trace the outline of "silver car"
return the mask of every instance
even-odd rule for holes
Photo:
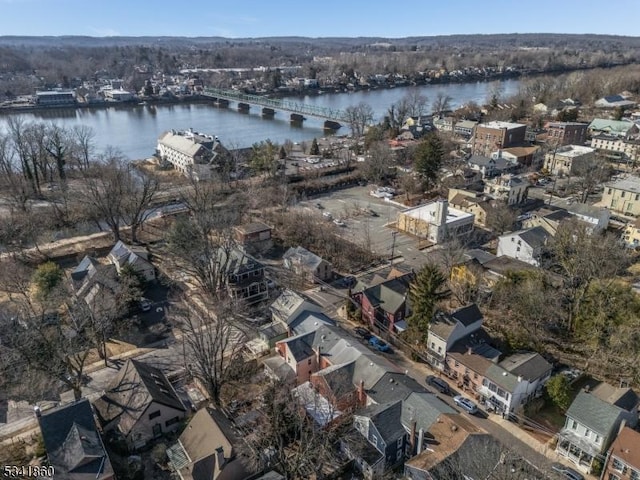
[[[468,413],[473,415],[477,413],[478,409],[476,404],[470,400],[460,395],[454,396],[454,401],[457,405]]]

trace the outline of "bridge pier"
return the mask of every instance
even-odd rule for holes
[[[327,120],[324,123],[324,130],[328,130],[335,131],[339,130],[341,128],[341,124],[335,121]]]
[[[265,108],[262,108],[262,116],[264,117],[271,118],[275,116],[275,110],[267,107],[263,107]]]
[[[302,125],[302,124],[305,119],[305,118],[303,115],[295,113],[292,113],[290,116],[290,122],[293,124]]]
[[[219,108],[227,108],[229,105],[229,100],[218,98],[215,103]]]
[[[250,105],[247,103],[239,102],[237,107],[239,112],[248,113],[250,110]]]

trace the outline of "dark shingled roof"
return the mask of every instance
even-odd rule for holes
[[[135,360],[128,360],[105,394],[99,399],[94,404],[102,423],[108,423],[116,419],[119,420],[120,429],[126,434],[128,434],[152,401],[183,412],[187,410],[162,371],[156,368]]]
[[[401,400],[389,403],[370,405],[355,415],[369,418],[384,441],[388,444],[404,436],[406,432],[401,422],[402,406]]]
[[[391,402],[405,399],[414,392],[427,392],[419,383],[411,377],[402,373],[388,372],[370,389],[367,391],[367,395],[379,404]]]
[[[607,402],[590,393],[584,391],[580,391],[566,412],[566,416],[576,420],[581,424],[594,431],[602,435],[603,437],[609,434],[619,421],[622,409]]]
[[[450,313],[450,316],[462,324],[467,327],[476,322],[483,319],[483,316],[478,307],[475,303],[470,305],[460,308]]]
[[[518,232],[519,237],[525,242],[534,248],[541,247],[545,245],[550,237],[549,233],[542,227],[538,226],[530,229],[524,230]]]
[[[113,475],[113,470],[109,459],[96,428],[93,412],[89,401],[84,398],[74,403],[43,413],[39,419],[39,423],[50,464],[56,468],[56,478],[85,480],[106,478]]]

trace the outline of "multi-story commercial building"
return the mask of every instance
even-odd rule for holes
[[[593,137],[591,141],[591,147],[603,152],[611,159],[617,161],[636,161],[640,160],[640,139],[623,138],[613,135],[600,134]]]
[[[547,125],[547,130],[548,138],[547,142],[551,145],[557,145],[561,146],[566,145],[583,145],[586,140],[588,124],[576,122],[552,122]]]
[[[601,205],[622,214],[635,216],[640,215],[640,178],[633,176],[629,177],[605,184]]]
[[[584,166],[595,160],[595,148],[578,145],[565,145],[551,151],[545,155],[545,159],[544,168],[553,175],[564,174],[576,174]]]
[[[494,121],[486,124],[480,124],[475,126],[472,141],[472,154],[488,156],[497,149],[522,146],[526,143],[525,139],[527,126],[522,124],[498,121]]]
[[[215,165],[216,158],[224,149],[216,137],[196,132],[191,129],[187,131],[167,131],[160,135],[157,146],[157,150],[161,160],[170,164],[177,170],[188,176],[192,176],[198,179],[204,179],[209,177]]]
[[[423,205],[401,212],[398,218],[397,229],[427,240],[435,244],[441,243],[448,238],[467,236],[473,229],[474,218],[473,214],[450,208],[446,200],[437,200],[437,201]]]
[[[51,91],[37,91],[35,100],[37,105],[42,106],[57,106],[74,105],[76,102],[75,92],[68,90],[55,90]]]

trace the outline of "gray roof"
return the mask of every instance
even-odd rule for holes
[[[517,376],[509,372],[500,366],[492,363],[488,367],[484,376],[503,389],[508,392],[513,392],[520,382]]]
[[[525,242],[533,248],[539,248],[546,245],[547,241],[551,237],[547,231],[543,227],[539,226],[523,230],[505,235],[507,237],[514,236],[518,236]]]
[[[573,214],[584,216],[584,217],[599,218],[606,209],[602,208],[596,207],[592,205],[581,203],[574,203],[568,206],[566,210]]]
[[[471,249],[464,253],[466,258],[478,260],[477,261],[482,265],[498,257],[488,252],[478,249]]]
[[[581,390],[578,394],[566,412],[566,416],[576,420],[581,424],[602,435],[603,437],[609,434],[619,421],[622,409],[607,402],[590,393]]]
[[[287,347],[296,361],[299,362],[314,355],[313,345],[314,333],[313,331],[308,333],[299,335],[286,339]]]
[[[485,156],[477,155],[472,155],[467,162],[470,165],[476,165],[480,167],[487,167],[491,166],[497,170],[505,170],[513,165],[507,160],[499,157],[494,159]]]
[[[181,412],[186,412],[185,407],[168,380],[161,370],[136,360],[128,360],[103,396],[94,403],[96,409],[102,422],[106,424],[117,419],[121,430],[126,436],[134,427],[149,405],[153,402],[169,407]]]
[[[319,312],[322,310],[320,306],[303,296],[299,293],[292,290],[287,289],[282,292],[270,306],[269,309],[273,317],[289,325],[294,322],[296,318],[304,312]]]
[[[396,401],[382,404],[373,404],[360,411],[355,414],[357,416],[369,418],[376,428],[378,432],[386,443],[389,444],[406,435],[406,432],[401,422],[402,406],[402,401]]]
[[[548,362],[539,354],[535,352],[523,352],[511,355],[505,358],[499,365],[500,366],[509,372],[517,376],[520,376],[527,380],[532,381],[541,378],[552,370],[552,365]]]
[[[300,246],[296,247],[292,247],[283,255],[283,259],[285,262],[285,266],[287,261],[294,262],[311,270],[314,271],[319,267],[323,260],[321,257]]]
[[[602,382],[592,389],[592,394],[604,401],[628,411],[633,411],[637,408],[639,399],[636,393],[630,388],[626,387],[615,387],[605,382]]]
[[[120,268],[126,264],[150,264],[147,250],[144,247],[130,246],[121,241],[118,241],[109,253],[115,260]]]
[[[408,275],[391,279],[365,289],[362,293],[367,297],[373,306],[378,306],[386,312],[394,314],[404,306],[406,301],[409,288],[409,280]]]
[[[425,388],[420,385],[416,380],[406,374],[393,372],[387,372],[366,394],[378,404],[391,402],[399,400],[404,400],[413,392],[426,392]]]
[[[628,177],[612,182],[606,184],[606,187],[637,193],[640,193],[640,178],[635,176],[628,176]]]
[[[258,269],[263,268],[263,265],[250,255],[238,248],[231,248],[228,252],[221,247],[218,251],[218,257],[221,264],[226,264],[226,270],[229,275],[241,275],[242,273],[251,272]]]
[[[412,422],[416,421],[416,431],[422,429],[426,432],[437,420],[442,413],[446,413],[453,414],[457,413],[454,409],[445,403],[432,393],[424,392],[412,392],[403,402],[401,420],[405,428],[410,430]]]
[[[86,480],[92,479],[109,478],[114,474],[109,458],[97,431],[91,405],[87,399],[82,399],[74,403],[42,413],[39,423],[50,464],[56,468],[56,478]]]
[[[463,325],[467,327],[474,323],[483,319],[483,316],[478,307],[475,303],[474,303],[467,306],[459,308],[450,313],[450,316]]]
[[[71,273],[72,280],[75,282],[79,282],[83,280],[90,272],[95,270],[99,263],[95,258],[86,255],[75,269]]]

